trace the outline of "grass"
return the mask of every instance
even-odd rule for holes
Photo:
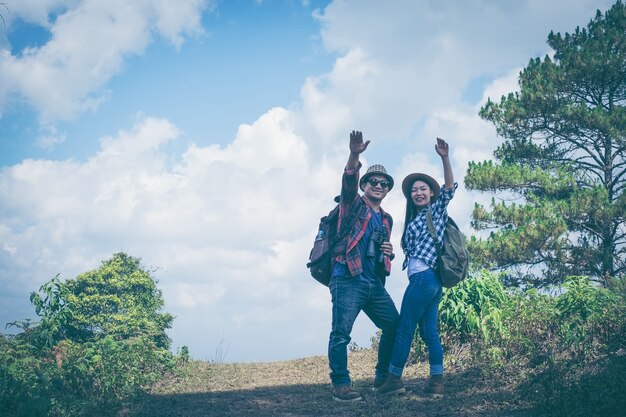
[[[423,363],[407,366],[404,375],[405,384],[412,390],[406,395],[390,397],[379,395],[371,391],[376,355],[373,350],[362,350],[349,353],[349,365],[355,389],[363,393],[365,400],[357,403],[340,403],[333,401],[329,382],[327,358],[322,356],[270,363],[222,364],[194,361],[184,366],[177,375],[172,375],[159,383],[140,401],[128,406],[121,414],[127,416],[256,416],[260,417],[279,416],[289,417],[312,416],[422,416],[513,417],[530,415],[531,404],[525,400],[517,384],[521,380],[518,372],[513,375],[502,372],[496,379],[471,365],[471,358],[455,358],[455,364],[448,363],[446,377],[446,398],[434,399],[420,395],[426,380],[427,365]]]

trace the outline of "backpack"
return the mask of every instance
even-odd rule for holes
[[[443,244],[440,244],[432,220],[430,209],[425,214],[430,235],[434,239],[437,252],[437,265],[436,269],[441,282],[443,286],[448,288],[452,287],[467,277],[468,273],[469,254],[466,246],[465,237],[459,229],[456,223],[449,217],[444,232]]]
[[[345,251],[344,238],[353,228],[358,216],[358,210],[352,210],[345,219],[339,231],[337,227],[339,216],[339,203],[327,214],[320,219],[318,230],[314,243],[309,256],[309,261],[306,265],[310,272],[312,277],[322,284],[328,286],[330,281],[333,265],[333,259],[338,255]],[[339,195],[333,201],[339,202]]]

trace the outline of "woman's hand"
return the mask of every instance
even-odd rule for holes
[[[449,156],[449,147],[448,143],[444,140],[440,138],[437,138],[437,144],[435,145],[435,149],[438,155],[442,156],[440,157],[445,157]]]

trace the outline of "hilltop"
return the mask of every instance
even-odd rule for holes
[[[327,359],[324,355],[280,362],[219,364],[193,360],[177,375],[172,375],[153,387],[150,394],[141,401],[127,408],[122,415],[143,416],[250,416],[268,417],[331,416],[436,416],[495,417],[527,416],[533,414],[531,402],[525,400],[527,394],[517,383],[522,380],[520,373],[509,374],[512,369],[502,369],[495,378],[468,364],[472,361],[465,354],[457,352],[455,363],[447,363],[446,386],[446,398],[437,400],[419,395],[427,377],[427,365],[422,362],[408,366],[405,372],[405,381],[412,391],[404,396],[384,397],[371,392],[373,370],[376,360],[375,351],[368,349],[349,353],[350,368],[355,388],[363,392],[366,401],[346,404],[333,401],[330,390]]]

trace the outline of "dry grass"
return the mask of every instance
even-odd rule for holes
[[[327,358],[322,356],[269,363],[219,364],[195,361],[186,366],[177,376],[172,376],[158,384],[142,402],[129,406],[122,415],[132,416],[280,416],[289,417],[312,416],[430,416],[505,417],[526,416],[529,412],[529,404],[521,400],[514,378],[508,378],[504,375],[497,380],[482,376],[481,372],[469,366],[463,366],[464,360],[456,358],[456,364],[447,364],[446,385],[446,397],[440,401],[419,395],[426,380],[427,365],[422,363],[406,367],[404,377],[406,384],[412,391],[406,395],[389,397],[378,395],[371,391],[376,356],[372,349],[349,353],[349,365],[355,388],[364,394],[365,401],[346,404],[333,401],[329,383]]]

